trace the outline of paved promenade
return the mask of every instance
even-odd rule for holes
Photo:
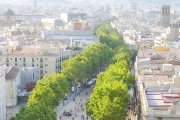
[[[65,99],[63,103],[63,100],[59,106],[58,106],[56,111],[58,116],[57,115],[57,120],[60,120],[59,116],[60,117],[61,115],[62,119],[63,120],[91,120],[91,118],[90,117],[86,115],[85,103],[86,103],[88,99],[90,94],[91,94],[92,89],[88,88],[89,89],[86,89],[81,93],[75,97],[74,97],[75,99],[73,100],[73,96],[72,94],[70,98],[70,95],[66,101]],[[69,112],[73,113],[72,114],[71,116],[64,116],[63,113],[64,111]]]

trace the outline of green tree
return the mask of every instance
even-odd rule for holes
[[[104,83],[100,86],[96,87],[95,88],[92,95],[91,95],[88,103],[87,104],[87,112],[91,115],[92,115],[95,120],[124,120],[127,114],[127,109],[129,102],[129,94],[128,94],[126,85],[122,82],[120,82],[115,80],[112,82]]]
[[[21,107],[18,115],[17,113],[16,116],[11,118],[11,120],[56,120],[56,114],[53,109],[52,109],[45,105],[41,103],[39,103],[30,107]]]

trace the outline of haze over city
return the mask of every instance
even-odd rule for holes
[[[180,29],[180,0],[4,0],[0,0],[0,120],[180,120]]]

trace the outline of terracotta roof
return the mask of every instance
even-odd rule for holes
[[[13,66],[14,67],[10,67],[7,72],[5,76],[5,79],[8,80],[13,80],[17,77],[20,72],[20,69],[17,68]]]
[[[15,14],[11,9],[7,9],[9,10],[5,13],[3,14],[6,16],[14,16]]]

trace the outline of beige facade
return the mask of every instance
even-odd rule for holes
[[[35,67],[37,68],[41,78],[46,75],[53,74],[51,73],[59,72],[61,65],[62,61],[78,53],[76,50],[76,52],[60,50],[59,48],[55,48],[33,47],[27,47],[11,49],[14,47],[11,47],[7,46],[6,48],[6,52],[7,54],[5,55],[6,59],[6,66],[10,66],[25,67]]]
[[[140,40],[142,41],[137,41],[135,45],[135,50],[142,49],[140,50],[145,49],[149,49],[154,45],[154,41],[152,40]]]
[[[170,28],[169,33],[167,36],[167,41],[175,41],[179,38],[179,34],[180,22],[176,23],[171,24],[169,30]]]
[[[6,90],[5,83],[5,63],[3,59],[4,58],[0,58],[0,120],[5,120],[6,118],[6,93],[5,88]]]

